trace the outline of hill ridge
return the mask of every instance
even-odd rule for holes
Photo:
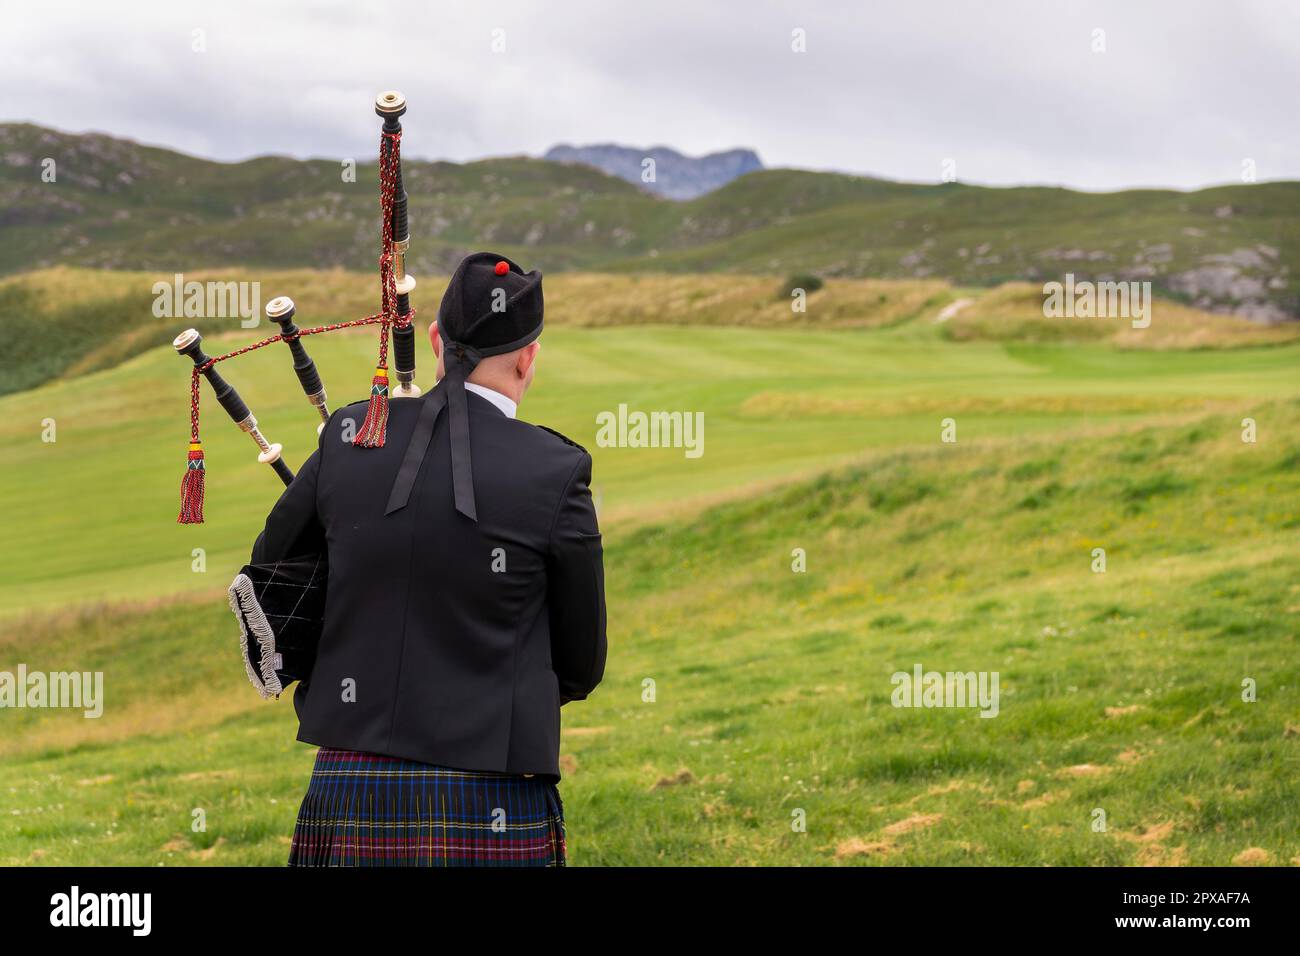
[[[781,169],[757,170],[694,199],[671,203],[592,167],[505,156],[463,164],[407,159],[406,182],[411,201],[413,275],[448,272],[466,252],[486,246],[548,271],[711,272],[905,279],[939,278],[983,288],[1011,280],[1043,283],[1071,273],[1083,281],[1151,281],[1154,292],[1198,307],[1270,322],[1300,317],[1300,181],[1216,186],[1192,192],[1144,189],[1109,193],[1083,193],[1062,187],[903,183],[839,173]],[[268,267],[370,267],[376,245],[375,163],[360,162],[351,181],[338,161],[262,157],[227,165],[101,134],[69,134],[30,124],[0,126],[0,275],[63,263],[97,268],[185,270],[242,263]],[[42,182],[45,160],[54,160],[55,182]]]

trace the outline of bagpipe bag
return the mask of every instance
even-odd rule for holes
[[[291,682],[308,680],[315,660],[324,618],[328,566],[324,554],[295,557],[270,564],[251,564],[243,567],[228,589],[230,605],[239,623],[241,649],[248,678],[263,698],[277,697]]]

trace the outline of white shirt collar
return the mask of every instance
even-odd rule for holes
[[[466,390],[477,394],[491,402],[508,417],[514,419],[517,415],[517,403],[504,394],[472,382],[465,382]]]

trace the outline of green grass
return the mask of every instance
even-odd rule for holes
[[[951,342],[925,317],[873,329],[549,328],[536,387],[523,410],[592,448],[607,551],[611,649],[606,681],[590,700],[565,708],[564,792],[575,864],[1226,864],[1252,849],[1283,865],[1297,857],[1297,622],[1300,611],[1300,346],[1169,352],[1118,351],[1105,344]],[[282,864],[312,750],[296,743],[290,702],[262,703],[245,683],[221,590],[249,549],[278,484],[205,394],[209,524],[174,525],[187,430],[185,366],[160,348],[113,368],[0,398],[0,502],[7,516],[0,553],[0,668],[103,670],[107,705],[99,721],[51,710],[5,711],[0,766],[0,863]],[[310,416],[282,354],[270,348],[229,368],[268,432],[296,466],[313,440]],[[706,454],[594,448],[595,414],[624,402],[635,408],[703,410]],[[928,669],[1000,672],[1001,714],[892,708],[890,675],[919,663]],[[312,349],[336,400],[361,394],[375,345],[370,333],[317,340]],[[957,420],[957,444],[939,442],[941,419]],[[1259,442],[1240,441],[1242,418],[1256,419]],[[1240,700],[1244,678],[1258,682],[1258,703]],[[1107,572],[1090,571],[1095,547],[1107,549]],[[39,440],[45,417],[59,426],[54,445]],[[207,572],[191,570],[193,547],[206,548]],[[807,552],[807,573],[791,572],[794,548]],[[1108,833],[1089,828],[1096,808],[1106,811]],[[191,832],[193,810],[205,811],[207,831]],[[807,833],[790,830],[796,810],[807,813]]]
[[[877,450],[933,444],[944,418],[955,417],[960,441],[1051,435],[1114,426],[1142,418],[1179,420],[1217,408],[1296,392],[1297,346],[1215,352],[1115,352],[1102,345],[1073,347],[987,343],[943,346],[931,324],[919,321],[880,331],[693,329],[688,336],[669,328],[582,329],[559,326],[546,332],[536,389],[524,406],[524,417],[556,427],[593,451],[602,513],[611,526],[687,515],[707,503],[819,472]],[[232,427],[204,385],[203,409],[210,522],[197,529],[174,524],[188,438],[188,366],[169,349],[160,347],[105,372],[58,381],[2,399],[0,507],[23,518],[0,528],[0,619],[21,610],[211,589],[210,577],[191,571],[192,549],[203,548],[213,574],[241,563],[279,486],[269,469],[257,463],[253,443]],[[226,370],[272,440],[284,443],[287,461],[296,469],[314,446],[311,414],[290,370],[286,350],[277,346],[238,358]],[[596,415],[621,403],[633,408],[704,411],[706,424],[704,457],[688,461],[679,449],[602,449],[595,447]],[[368,384],[376,347],[373,330],[318,337],[310,345],[335,405],[359,398]],[[55,422],[57,442],[40,441],[45,420]],[[421,382],[429,379],[428,348],[423,348]],[[252,336],[243,332],[223,347],[246,343]],[[169,339],[173,329],[159,321],[159,338]]]
[[[564,790],[575,864],[770,864],[1225,864],[1252,847],[1285,864],[1297,855],[1296,621],[1300,564],[1294,508],[1300,479],[1288,463],[1300,450],[1296,401],[1251,407],[1271,427],[1267,444],[1242,446],[1233,416],[1207,416],[1194,426],[1144,428],[1058,443],[1048,436],[894,452],[679,522],[612,532],[607,553],[612,654],[605,683],[589,701],[566,709]],[[244,684],[225,608],[211,602],[68,612],[7,634],[0,648],[36,668],[105,670],[108,709],[98,722],[48,710],[11,712],[3,774],[0,863],[282,863],[312,750],[294,742],[291,704],[259,702]],[[894,709],[889,676],[919,663],[932,669],[999,671],[1002,713],[989,721],[971,711]],[[1029,510],[1016,499],[1044,484],[1043,460],[1060,490]],[[1154,481],[1134,478],[1131,452],[1153,445]],[[1094,546],[1108,549],[1107,572],[1089,570]],[[1258,681],[1259,702],[1241,702],[1240,682]],[[808,553],[807,573],[790,571],[795,547]],[[1096,807],[1108,815],[1108,833],[1089,829]],[[806,812],[808,832],[791,832],[791,813]],[[207,831],[189,830],[194,809],[206,813]],[[655,702],[642,700],[647,679],[655,681]]]
[[[0,279],[0,324],[10,336],[10,348],[0,353],[0,395],[25,390],[56,379],[109,368],[160,345],[188,325],[211,337],[239,329],[245,344],[279,331],[263,317],[262,308],[274,296],[291,293],[296,305],[296,321],[302,328],[341,323],[372,314],[378,306],[376,275],[338,270],[241,270],[236,274],[215,270],[186,273],[186,282],[245,282],[243,302],[230,302],[228,307],[248,309],[257,325],[240,329],[245,317],[213,315],[168,319],[155,318],[155,285],[173,289],[173,273],[113,271],[59,267]],[[931,280],[832,280],[808,299],[806,312],[795,313],[779,279],[773,276],[629,275],[570,272],[547,279],[547,328],[559,326],[598,327],[656,324],[661,325],[790,328],[878,328],[905,323],[934,311],[951,297],[947,283]],[[433,302],[441,293],[446,277],[421,275],[421,296]],[[1200,314],[1201,321],[1231,330],[1235,325],[1219,316]],[[215,313],[224,310],[214,298]]]
[[[955,288],[938,280],[829,279],[810,293],[803,312],[793,311],[785,280],[771,275],[699,275],[566,272],[547,278],[547,327],[603,328],[647,325],[785,330],[880,329],[906,327],[909,338],[929,341],[937,334],[953,341],[1022,344],[1092,343],[1128,350],[1208,350],[1300,342],[1300,322],[1267,325],[1193,309],[1164,300],[1154,301],[1150,328],[1133,329],[1127,319],[1044,319],[1041,289],[1015,282],[989,290]],[[26,390],[51,381],[114,367],[161,344],[187,325],[208,337],[230,333],[245,321],[236,315],[161,319],[154,317],[155,283],[172,288],[172,273],[126,272],[59,267],[0,279],[0,325],[9,333],[11,347],[0,353],[0,395]],[[259,322],[238,332],[244,345],[278,330],[262,316],[262,304],[279,294],[292,294],[301,327],[335,324],[369,315],[376,307],[375,276],[341,270],[257,270],[187,272],[186,281],[246,282],[245,302],[231,305],[250,309]],[[442,289],[442,276],[422,276],[421,294],[433,300]],[[932,330],[947,306],[959,310]]]

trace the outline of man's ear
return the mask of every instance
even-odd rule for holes
[[[540,349],[540,342],[535,340],[521,350],[516,365],[516,374],[521,379],[526,378],[529,371],[535,363],[537,355]]]
[[[429,331],[430,341],[436,358],[441,358],[442,345],[439,333],[438,323],[436,320],[430,323]]]

